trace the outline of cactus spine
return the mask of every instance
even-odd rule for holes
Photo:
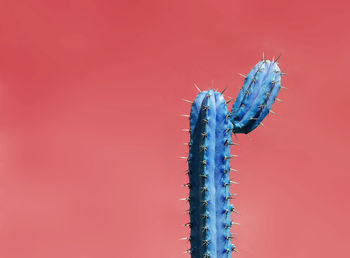
[[[271,106],[275,99],[280,88],[281,72],[277,65],[276,61],[270,61],[263,58],[251,71],[245,78],[244,83],[233,105],[231,113],[228,111],[227,104],[222,94],[211,89],[199,93],[192,104],[190,116],[190,136],[188,162],[188,171],[189,181],[186,185],[189,189],[189,207],[190,222],[186,224],[190,227],[191,231],[189,239],[192,247],[187,251],[194,258],[214,258],[231,257],[232,251],[237,251],[231,241],[232,236],[230,230],[233,223],[231,219],[231,212],[236,212],[234,206],[229,203],[233,195],[229,191],[229,186],[235,182],[230,181],[229,175],[231,170],[230,165],[230,159],[235,156],[230,154],[231,139],[232,133],[243,133],[247,134],[257,127],[269,112]]]

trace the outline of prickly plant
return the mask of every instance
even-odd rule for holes
[[[188,212],[190,216],[190,222],[185,225],[190,227],[190,236],[186,239],[190,240],[191,248],[187,251],[194,258],[215,258],[230,257],[233,251],[237,252],[235,245],[231,243],[232,235],[230,229],[233,224],[238,224],[231,221],[231,212],[237,212],[230,202],[234,195],[230,193],[229,186],[236,183],[229,178],[230,171],[237,171],[230,167],[230,159],[236,155],[230,155],[230,146],[236,144],[231,141],[232,133],[236,134],[241,133],[247,134],[256,128],[271,110],[270,109],[281,87],[280,80],[282,74],[276,62],[263,59],[244,78],[244,83],[233,105],[231,112],[228,111],[227,104],[222,93],[212,90],[200,91],[198,87],[199,93],[193,102],[189,117],[190,121],[190,128],[189,154],[186,158],[188,162],[188,172],[189,181],[186,185],[189,189],[189,196],[183,199],[188,201],[190,206]]]
[[[243,133],[247,134],[256,128],[262,121],[270,111],[271,106],[275,100],[280,100],[276,97],[281,87],[281,78],[282,74],[276,62],[278,60],[272,61],[266,60],[263,58],[245,77],[243,86],[240,91],[233,105],[231,112],[231,121],[234,128],[233,133]]]

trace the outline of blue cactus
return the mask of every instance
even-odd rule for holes
[[[188,162],[188,171],[189,181],[186,185],[189,189],[189,197],[185,198],[190,204],[189,212],[190,222],[185,224],[191,228],[190,238],[191,248],[187,251],[194,258],[214,258],[230,257],[233,251],[239,252],[231,242],[232,235],[229,228],[234,224],[231,220],[231,212],[236,212],[235,207],[229,203],[233,196],[229,191],[229,187],[233,182],[229,177],[230,171],[235,170],[230,168],[230,160],[234,155],[230,154],[231,139],[232,133],[249,133],[257,127],[269,112],[271,106],[280,88],[281,72],[277,65],[276,61],[270,61],[263,58],[251,71],[245,79],[244,84],[237,97],[230,113],[227,108],[227,103],[222,94],[211,89],[199,93],[192,104],[190,116],[190,136]]]
[[[190,202],[191,252],[193,257],[213,257],[214,254],[223,254],[232,252],[230,229],[230,213],[233,208],[230,203],[229,183],[230,185],[229,174],[230,147],[232,130],[232,125],[225,101],[223,97],[220,93],[209,90],[199,94],[193,104],[190,117],[190,150],[188,159],[189,169],[189,186],[190,190],[189,201]]]
[[[271,106],[275,100],[278,93],[281,87],[281,72],[276,62],[263,59],[255,66],[245,78],[244,83],[233,105],[231,113],[231,122],[233,123],[234,133],[243,133],[247,134],[256,128],[266,116],[269,113]]]

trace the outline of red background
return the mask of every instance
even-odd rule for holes
[[[349,236],[350,226],[349,191],[349,105],[350,83],[349,75],[350,43],[349,1],[271,1],[231,0],[123,1],[89,0],[14,1],[6,0],[0,2],[0,258],[140,258],[184,258],[188,243],[177,239],[189,235],[183,224],[187,223],[186,204],[177,200],[188,192],[181,185],[186,182],[186,162],[176,157],[186,155],[186,147],[182,143],[188,140],[188,135],[180,131],[189,123],[180,114],[188,114],[191,106],[180,99],[194,99],[196,92],[191,83],[197,82],[201,89],[208,89],[213,79],[215,88],[222,89],[228,84],[227,96],[235,97],[243,81],[236,73],[247,73],[261,57],[263,50],[268,58],[282,54],[279,67],[289,75],[281,83],[288,88],[278,95],[284,102],[272,105],[277,117],[269,116],[264,122],[265,128],[259,127],[250,137],[239,135],[237,140],[241,145],[232,149],[232,153],[240,155],[230,163],[242,172],[232,177],[241,184],[231,188],[240,195],[233,202],[241,214],[232,217],[242,224],[232,229],[239,234],[234,241],[243,258],[277,258],[286,257],[309,258],[350,257]]]

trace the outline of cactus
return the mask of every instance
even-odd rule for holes
[[[275,100],[278,93],[281,87],[281,72],[276,62],[277,60],[272,62],[263,58],[250,72],[245,78],[244,83],[233,105],[231,113],[231,121],[234,127],[233,133],[243,133],[247,134],[256,128],[266,116],[269,113],[271,106]]]
[[[229,192],[229,186],[235,183],[229,179],[230,171],[236,171],[230,167],[230,159],[235,156],[230,154],[230,146],[235,144],[231,141],[232,133],[243,133],[247,134],[257,127],[269,112],[281,86],[280,82],[282,74],[276,62],[262,59],[244,79],[244,83],[233,105],[231,112],[228,111],[227,102],[221,93],[213,90],[201,91],[197,88],[199,93],[192,104],[190,116],[190,131],[189,154],[187,158],[189,182],[185,186],[189,187],[189,197],[184,199],[188,201],[190,205],[188,212],[190,216],[190,222],[186,224],[191,230],[190,237],[186,238],[190,241],[191,247],[187,252],[194,258],[214,258],[231,257],[232,251],[238,252],[231,242],[232,237],[230,228],[235,223],[231,221],[231,212],[237,212],[230,202],[234,195]]]

